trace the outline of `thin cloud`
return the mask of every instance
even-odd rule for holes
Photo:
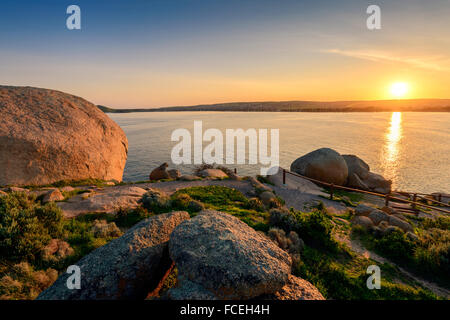
[[[364,51],[357,51],[334,49],[330,49],[328,50],[323,50],[323,52],[335,54],[366,60],[378,62],[390,62],[401,63],[409,65],[414,67],[431,70],[440,71],[449,71],[448,61],[445,61],[441,58],[437,57],[427,58],[405,57],[396,56],[391,54],[382,52]]]

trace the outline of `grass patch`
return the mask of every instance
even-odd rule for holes
[[[269,213],[252,209],[253,204],[238,190],[226,187],[218,186],[207,186],[203,187],[192,187],[179,190],[172,197],[176,197],[180,194],[187,194],[191,198],[204,204],[207,209],[209,209],[226,212],[237,217],[254,229],[264,231],[268,231]]]
[[[312,247],[306,246],[301,256],[301,261],[294,267],[294,274],[307,280],[317,287],[326,299],[347,300],[433,300],[438,298],[433,293],[412,284],[399,283],[399,279],[396,276],[397,272],[392,266],[384,264],[380,265],[381,273],[381,289],[377,289],[371,290],[367,288],[366,280],[369,276],[366,272],[368,266],[377,263],[355,255],[342,248],[338,251],[333,253],[321,251]]]

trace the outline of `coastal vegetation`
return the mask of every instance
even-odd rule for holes
[[[320,203],[310,211],[301,211],[283,207],[271,208],[245,196],[238,190],[221,186],[184,187],[169,196],[162,192],[154,193],[150,191],[142,199],[142,205],[134,209],[121,208],[116,214],[91,213],[65,220],[58,206],[53,203],[43,204],[35,195],[23,193],[11,193],[0,198],[1,240],[0,295],[2,299],[33,299],[56,279],[66,268],[99,247],[120,236],[135,224],[149,217],[176,210],[187,210],[193,218],[202,209],[226,212],[238,218],[254,229],[265,233],[293,256],[293,274],[311,282],[327,299],[437,299],[436,295],[421,287],[413,280],[403,275],[391,264],[380,264],[382,275],[382,290],[368,290],[366,286],[366,270],[373,262],[352,252],[345,244],[338,241],[334,235],[336,228],[349,228],[343,224]],[[388,254],[401,252],[407,257],[416,251],[416,259],[424,265],[429,260],[428,267],[443,272],[445,267],[445,250],[440,246],[432,245],[431,236],[439,232],[442,236],[449,223],[447,219],[423,220],[420,225],[423,229],[434,234],[428,234],[428,247],[410,243],[401,235],[394,233],[384,240],[374,239],[373,249]],[[53,238],[68,244],[64,254],[57,251],[47,254]],[[177,284],[175,268],[164,283],[161,294]],[[443,236],[435,241],[449,240]],[[349,221],[352,216],[342,216]]]
[[[435,219],[425,218],[420,219],[416,227],[417,238],[412,238],[400,230],[395,230],[383,236],[374,233],[361,228],[355,228],[353,236],[358,238],[363,242],[365,246],[381,255],[386,257],[424,277],[448,287],[450,286],[450,217],[441,216]]]

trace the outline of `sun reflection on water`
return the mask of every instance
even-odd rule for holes
[[[387,178],[396,180],[395,179],[397,172],[397,165],[399,154],[399,143],[402,137],[402,112],[393,112],[391,118],[390,126],[385,136],[385,148],[383,157],[384,169],[384,174]]]

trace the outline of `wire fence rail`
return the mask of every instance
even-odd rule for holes
[[[359,189],[337,185],[330,183],[318,180],[311,178],[283,169],[283,184],[286,185],[286,175],[290,175],[305,179],[320,185],[328,187],[330,190],[330,199],[333,200],[334,192],[336,190],[341,190],[366,194],[377,196],[385,199],[385,205],[388,206],[390,201],[394,200],[399,202],[411,204],[413,211],[417,207],[422,207],[434,210],[448,214],[450,214],[450,210],[448,210],[434,206],[428,205],[417,201],[417,197],[418,198],[428,201],[431,201],[440,205],[441,206],[450,208],[450,205],[437,200],[426,198],[422,196],[434,196],[429,194],[417,193],[395,192],[401,194],[408,194],[408,196],[413,195],[413,200],[403,199],[392,195],[391,193],[387,194],[380,193]],[[441,197],[438,198],[441,200]]]

